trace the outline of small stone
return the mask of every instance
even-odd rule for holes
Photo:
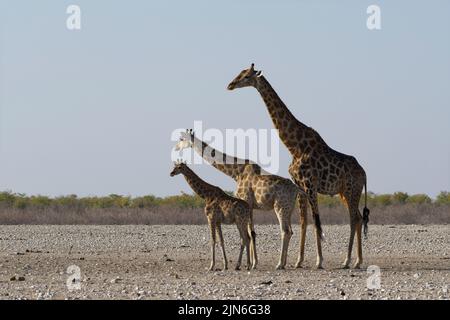
[[[122,282],[122,279],[118,277],[117,277],[113,279],[109,282],[112,283],[116,284],[119,283],[121,280]]]

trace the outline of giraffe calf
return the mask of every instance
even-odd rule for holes
[[[235,223],[238,229],[241,239],[241,246],[235,270],[239,270],[241,265],[244,248],[246,249],[247,257],[247,269],[255,269],[257,264],[256,243],[256,236],[254,229],[252,211],[248,203],[243,200],[232,197],[216,186],[207,183],[199,177],[184,163],[178,161],[170,174],[172,177],[179,174],[183,174],[186,180],[195,193],[205,200],[205,214],[207,218],[210,231],[211,241],[211,264],[209,270],[214,270],[215,264],[215,257],[216,237],[218,237],[222,251],[224,267],[225,270],[228,269],[228,262],[226,256],[223,236],[221,226],[222,223],[230,224]]]

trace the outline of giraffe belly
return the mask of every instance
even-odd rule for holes
[[[229,210],[222,210],[221,218],[221,222],[225,224],[231,224],[235,223],[235,218],[234,214],[230,214]]]
[[[273,200],[269,200],[265,199],[256,202],[257,204],[257,208],[261,210],[273,210],[273,206],[274,202]]]
[[[322,187],[318,188],[317,192],[321,194],[328,195],[332,196],[337,194],[339,193],[339,189],[335,186],[329,186],[327,187]]]

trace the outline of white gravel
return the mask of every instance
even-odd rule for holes
[[[365,259],[361,270],[341,270],[340,266],[344,259],[349,235],[349,226],[324,226],[326,241],[323,245],[324,261],[324,270],[315,270],[315,240],[310,226],[308,235],[305,265],[303,269],[293,269],[298,253],[298,227],[294,226],[294,234],[290,245],[287,271],[275,271],[280,243],[278,226],[256,226],[259,263],[257,271],[206,271],[210,261],[209,235],[207,225],[197,226],[0,226],[0,299],[274,299],[449,299],[450,273],[450,226],[370,226],[369,239],[363,242]],[[239,238],[235,226],[224,226],[224,233],[228,257],[231,268],[238,252]],[[380,267],[380,288],[371,290],[366,286],[370,274],[366,268],[373,265]],[[66,273],[69,266],[80,270],[80,280]],[[222,258],[218,247],[216,266],[222,268]]]

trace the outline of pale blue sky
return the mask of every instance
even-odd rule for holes
[[[450,190],[450,1],[284,1],[203,1],[48,1],[0,1],[1,35],[0,60],[0,189],[31,194],[61,195],[73,193],[81,195],[103,195],[114,193],[134,195],[153,194],[162,196],[190,190],[182,178],[170,178],[171,132],[176,128],[193,126],[194,120],[202,120],[205,128],[273,128],[264,105],[256,90],[250,88],[229,92],[224,88],[238,72],[253,62],[265,75],[297,118],[316,129],[333,148],[356,157],[367,171],[369,190],[379,193],[402,191],[435,195],[442,190]],[[204,178],[228,190],[234,189],[233,181],[206,165],[192,167]],[[66,30],[66,6],[77,3],[82,9],[82,31]],[[381,6],[382,30],[370,32],[366,27],[366,9],[371,3]],[[282,146],[280,175],[286,176],[290,157]]]

